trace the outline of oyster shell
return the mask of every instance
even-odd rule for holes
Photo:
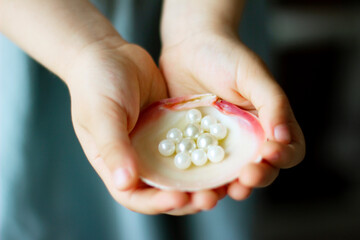
[[[259,149],[266,140],[264,131],[258,119],[255,115],[240,108],[212,94],[203,94],[190,96],[165,99],[154,103],[141,112],[137,124],[130,135],[131,140],[134,147],[138,154],[138,161],[137,163],[141,179],[149,185],[162,189],[173,189],[190,192],[199,190],[215,188],[226,184],[232,181],[238,177],[241,169],[247,163],[260,161]],[[167,132],[174,127],[183,129],[187,126],[186,115],[187,111],[194,108],[199,109],[203,116],[209,115],[214,117],[227,128],[227,135],[225,139],[219,140],[219,145],[223,147],[225,151],[225,156],[224,160],[218,163],[213,163],[209,162],[202,166],[192,165],[185,170],[179,169],[174,165],[173,156],[166,157],[159,154],[158,145],[161,140],[166,139]]]

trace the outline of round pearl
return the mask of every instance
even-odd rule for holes
[[[209,131],[210,126],[217,123],[217,120],[213,117],[209,115],[205,116],[201,121],[201,128],[205,130]]]
[[[188,111],[186,115],[187,121],[191,123],[197,123],[201,121],[202,115],[200,111],[196,109],[192,109]]]
[[[215,123],[217,124],[212,124],[210,127],[210,133],[218,139],[222,139],[226,136],[227,132],[227,130],[225,126],[224,125],[220,123]]]
[[[165,156],[169,156],[173,154],[175,150],[175,145],[173,141],[166,139],[160,142],[158,146],[158,149],[161,155]]]
[[[169,139],[175,142],[175,143],[179,143],[181,140],[183,136],[182,131],[180,129],[176,128],[172,128],[172,129],[168,131],[167,135],[167,139]]]
[[[194,141],[194,140],[186,138],[184,139],[182,139],[179,144],[177,144],[176,148],[176,152],[184,152],[191,153],[195,148],[196,150],[196,145]]]
[[[191,158],[189,154],[182,152],[176,155],[174,159],[175,166],[180,169],[185,169],[189,167],[191,163]]]
[[[223,160],[225,155],[225,152],[223,148],[219,146],[209,146],[208,149],[207,156],[210,161],[215,163],[219,162]]]
[[[198,149],[194,150],[191,154],[191,159],[192,161],[195,165],[200,166],[204,165],[207,161],[207,156],[206,152],[202,149]]]
[[[194,139],[198,137],[200,133],[200,128],[196,125],[192,123],[191,123],[187,125],[184,131],[184,135],[187,137],[192,138]]]
[[[215,137],[208,133],[204,133],[200,135],[197,140],[197,144],[198,148],[205,149],[207,149],[208,146],[213,145],[217,145],[218,143],[217,139]]]

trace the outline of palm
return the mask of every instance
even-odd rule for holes
[[[165,84],[150,56],[142,49],[133,45],[126,45],[116,49],[97,50],[78,59],[79,64],[74,66],[71,77],[76,79],[70,89],[72,94],[73,116],[85,117],[85,121],[91,117],[86,115],[96,110],[99,116],[106,115],[110,118],[118,117],[122,117],[123,113],[127,115],[129,132],[135,124],[141,107],[159,99],[166,97],[166,91]],[[138,66],[139,61],[143,64]],[[81,94],[77,93],[81,90]]]
[[[167,82],[170,96],[177,96],[198,93],[204,93],[211,92],[229,101],[247,108],[253,108],[252,104],[243,97],[241,92],[237,87],[237,79],[242,79],[252,77],[246,74],[253,71],[254,64],[259,65],[255,62],[256,58],[244,46],[244,49],[239,48],[239,40],[226,38],[221,36],[213,36],[210,39],[205,36],[200,36],[182,42],[174,47],[164,48],[160,61],[160,65]],[[192,54],[183,54],[185,51]],[[239,69],[240,63],[244,65]]]

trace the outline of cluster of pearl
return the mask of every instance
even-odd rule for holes
[[[162,140],[158,145],[158,149],[161,155],[166,156],[171,156],[176,152],[174,159],[175,166],[180,169],[187,169],[192,163],[197,166],[201,166],[205,164],[208,159],[212,162],[216,163],[221,161],[224,159],[225,153],[224,149],[218,145],[218,140],[224,139],[227,134],[227,128],[222,124],[217,122],[215,118],[209,115],[202,118],[202,115],[200,111],[196,109],[192,109],[187,112],[186,117],[187,123],[188,123],[183,132],[177,128],[170,129],[167,133],[167,139]]]

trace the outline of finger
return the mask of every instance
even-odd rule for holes
[[[102,161],[101,157],[96,144],[92,135],[86,130],[80,126],[76,123],[74,123],[74,128],[82,148],[87,158],[92,166],[99,176],[103,175],[104,173],[100,174],[100,172],[104,172],[97,166],[100,164],[96,164],[101,160]]]
[[[237,70],[236,87],[240,94],[251,101],[251,102],[258,111],[259,118],[268,138],[271,140],[280,142],[286,144],[290,143],[292,140],[292,134],[289,124],[294,124],[296,121],[291,109],[289,102],[285,94],[281,88],[272,77],[263,63],[256,55],[249,50],[245,51],[242,49],[242,57],[238,62]]]
[[[194,192],[192,198],[192,200],[194,207],[200,210],[209,210],[215,207],[219,199],[219,197],[218,193],[212,190],[201,190],[203,191]]]
[[[261,154],[262,158],[266,160],[270,164],[275,167],[284,169],[293,167],[300,163],[303,159],[305,154],[305,150],[302,144],[297,142],[292,143],[287,145],[272,141],[268,141],[262,146],[261,150]]]
[[[253,88],[251,95],[251,100],[258,112],[259,118],[268,139],[286,144],[290,143],[292,140],[292,135],[289,128],[289,124],[295,121],[287,98],[285,94],[279,86],[275,83],[268,80],[262,79],[264,80],[258,80],[250,81],[249,85],[255,85],[248,88]],[[255,86],[256,82],[259,84]]]
[[[120,108],[115,107],[111,112],[106,112],[100,111],[86,126],[87,130],[93,137],[100,155],[109,171],[112,179],[112,186],[120,190],[126,190],[134,187],[138,179],[137,174],[136,166],[135,164],[137,156],[135,151],[132,146],[128,135],[127,114]],[[99,176],[104,180],[105,176]]]
[[[185,206],[191,201],[187,193],[175,191],[167,191],[161,190],[154,188],[146,188],[144,189],[138,189],[134,191],[122,192],[116,192],[114,198],[127,208],[133,211],[145,214],[158,214],[170,211],[176,209],[180,209]]]
[[[253,190],[249,187],[243,185],[237,180],[236,180],[229,184],[228,190],[227,192],[230,197],[235,200],[238,201],[244,200],[249,197],[252,191]]]
[[[265,162],[260,162],[262,163],[251,163],[244,166],[240,173],[239,182],[243,185],[247,187],[265,187],[269,185],[275,180],[279,173],[279,169],[274,167],[269,164]]]
[[[202,211],[207,211],[213,209],[216,205],[218,201],[226,195],[226,189],[225,187],[221,187],[213,190],[203,190],[191,193],[190,194],[191,198],[191,202],[189,202],[186,206],[166,212],[166,214],[177,216],[184,215],[194,214],[199,212]]]
[[[197,213],[201,211],[207,211],[213,209],[216,205],[218,201],[226,196],[226,187],[224,186],[211,190],[203,190],[196,192],[190,193],[191,198],[191,202],[182,208],[176,209],[166,212],[166,214],[177,216],[193,214]]]
[[[175,191],[166,191],[154,188],[148,187],[147,185],[140,181],[138,183],[134,188],[127,191],[118,191],[113,185],[112,176],[109,174],[110,172],[103,159],[97,157],[92,163],[94,167],[97,171],[100,176],[104,176],[103,180],[110,193],[114,199],[125,207],[133,211],[145,214],[158,214],[166,212],[175,209],[180,209],[182,208],[191,202],[191,199],[187,193]]]
[[[218,194],[218,200],[220,200],[226,197],[227,193],[227,185],[223,186],[222,186],[213,190],[214,191]]]
[[[150,87],[151,91],[147,91],[148,96],[144,99],[147,99],[147,102],[142,104],[141,103],[142,109],[143,108],[152,103],[159,100],[167,98],[167,91],[166,87],[165,80],[155,64],[154,62],[154,69],[157,71],[153,71],[152,76],[150,76],[150,80],[151,78],[150,85],[151,83],[152,87]]]
[[[195,214],[200,212],[202,210],[197,209],[194,205],[190,203],[190,204],[187,205],[181,208],[177,209],[175,209],[165,212],[165,214],[175,216],[179,216],[190,215]]]

